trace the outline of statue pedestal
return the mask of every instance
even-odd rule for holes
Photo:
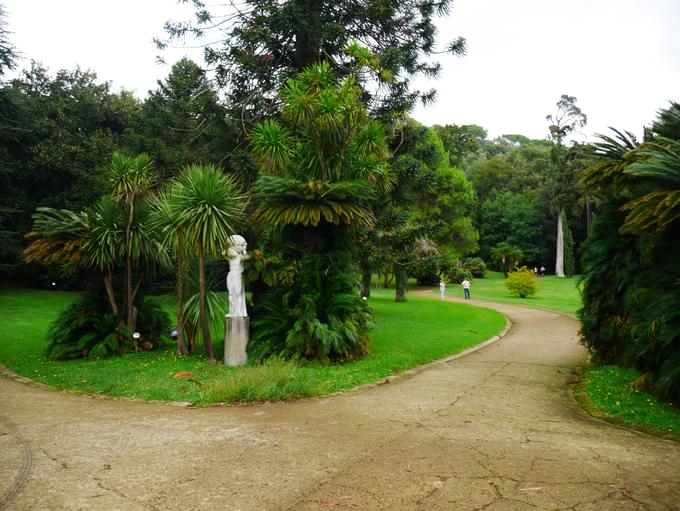
[[[225,314],[225,331],[224,362],[226,366],[235,366],[242,365],[247,363],[247,356],[246,349],[249,338],[249,317],[232,317]]]

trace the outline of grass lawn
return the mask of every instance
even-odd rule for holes
[[[637,371],[613,366],[595,366],[584,370],[576,394],[584,409],[592,415],[616,423],[628,425],[641,430],[680,440],[680,410],[666,403],[659,402],[655,397],[629,384],[641,376]]]
[[[229,368],[221,364],[207,364],[202,357],[178,357],[173,350],[133,353],[109,359],[56,362],[43,359],[46,328],[75,297],[75,293],[18,289],[4,289],[0,295],[0,313],[5,320],[0,331],[0,361],[19,374],[55,387],[108,395],[167,400],[189,401],[199,404],[254,400],[274,400],[323,395],[376,381],[415,366],[459,352],[498,333],[505,324],[505,318],[495,311],[411,296],[406,303],[394,303],[392,291],[374,291],[369,301],[375,312],[375,328],[372,333],[372,352],[361,360],[341,366],[325,366],[314,364],[300,367],[288,362],[274,361],[265,365]],[[174,377],[179,372],[191,372],[190,379],[178,379]]]
[[[476,278],[472,281],[471,290],[471,295],[473,299],[485,300],[553,310],[576,316],[576,312],[581,306],[581,297],[578,287],[579,277],[563,278],[552,276],[537,277],[538,294],[524,298],[511,296],[509,292],[505,287],[503,274],[499,272],[488,272],[484,278]],[[451,283],[447,288],[447,293],[459,293],[462,298],[462,288]]]

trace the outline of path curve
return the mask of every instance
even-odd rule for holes
[[[680,445],[592,420],[580,412],[569,396],[568,384],[574,380],[573,365],[584,353],[576,341],[577,321],[559,314],[494,303],[514,324],[503,340],[463,358],[438,365],[393,383],[329,398],[277,404],[217,408],[187,409],[168,405],[93,398],[46,390],[0,378],[0,414],[17,426],[20,438],[31,448],[33,463],[31,475],[6,509],[25,510],[313,510],[322,509],[393,510],[676,510],[680,509]],[[3,448],[0,480],[13,480],[21,467],[19,456]]]

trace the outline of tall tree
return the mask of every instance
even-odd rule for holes
[[[456,259],[477,249],[478,234],[472,223],[471,213],[474,197],[472,186],[460,169],[450,166],[447,152],[435,129],[425,127],[414,121],[410,120],[403,124],[392,140],[394,154],[391,163],[397,178],[390,197],[377,210],[379,222],[376,229],[380,236],[377,240],[381,255],[391,261],[396,285],[395,300],[405,301],[405,284],[409,274],[419,273],[418,279],[438,279],[438,267],[435,254],[447,252]],[[418,272],[418,267],[425,268],[426,272]]]
[[[135,157],[130,157],[118,152],[114,152],[108,176],[111,189],[114,197],[125,204],[126,209],[125,247],[126,299],[127,315],[126,324],[131,331],[135,331],[136,317],[135,298],[141,284],[141,276],[138,276],[137,283],[133,288],[133,263],[135,256],[133,249],[133,229],[136,212],[135,208],[142,197],[150,192],[155,182],[155,177],[152,167],[152,163],[148,155],[142,154]]]
[[[20,234],[30,229],[32,212],[39,206],[79,211],[89,206],[106,191],[104,174],[132,112],[137,106],[132,96],[126,92],[112,94],[108,83],[98,83],[95,74],[77,69],[72,71],[62,70],[53,75],[39,65],[34,64],[18,78],[0,86],[0,271],[5,270],[7,274],[25,278],[38,278],[37,269],[19,266],[23,241]]]
[[[362,356],[367,347],[368,310],[356,292],[353,274],[356,270],[356,229],[374,225],[372,205],[376,197],[388,192],[392,177],[385,163],[388,153],[384,130],[379,122],[371,120],[361,100],[361,92],[353,75],[337,80],[329,64],[324,62],[309,67],[281,89],[282,122],[270,120],[259,123],[251,136],[253,151],[261,165],[262,173],[253,187],[253,196],[257,205],[253,218],[262,231],[268,232],[271,240],[267,252],[277,251],[294,264],[293,277],[286,282],[276,282],[257,297],[256,309],[260,317],[254,324],[254,348],[259,356],[278,355],[332,361],[342,361]]]
[[[15,68],[16,50],[10,41],[9,38],[5,20],[6,14],[4,5],[0,3],[0,76],[4,75],[7,69],[11,70]]]
[[[417,99],[432,100],[435,92],[411,90],[411,77],[417,74],[435,76],[439,73],[440,65],[427,59],[436,52],[436,30],[434,18],[449,13],[452,0],[387,0],[364,2],[349,0],[334,1],[326,0],[247,0],[237,5],[209,6],[201,0],[188,0],[196,7],[196,22],[168,22],[165,27],[170,39],[184,39],[188,34],[218,42],[206,45],[205,61],[215,69],[218,82],[225,87],[233,104],[240,105],[243,116],[261,115],[276,109],[276,92],[287,79],[312,64],[326,59],[340,75],[347,73],[352,64],[352,58],[343,52],[354,40],[367,47],[379,58],[380,71],[366,70],[365,78],[374,80],[377,86],[366,92],[374,112],[388,114],[408,112]],[[446,51],[461,56],[465,51],[465,40],[459,38],[448,44]],[[168,41],[157,41],[162,48]]]
[[[433,127],[441,139],[445,149],[448,152],[450,165],[464,169],[464,162],[466,158],[480,151],[481,147],[481,143],[487,136],[486,130],[476,125],[446,125],[444,126],[435,126]]]
[[[557,215],[557,231],[555,273],[558,277],[564,277],[564,229],[563,220],[565,213],[566,195],[574,191],[576,179],[568,174],[569,169],[566,163],[566,158],[563,148],[563,142],[568,135],[578,128],[584,126],[587,122],[587,117],[576,104],[577,98],[563,94],[558,102],[555,114],[548,115],[546,119],[549,123],[550,136],[554,143],[553,150],[554,179],[553,206]]]
[[[124,141],[126,147],[132,154],[147,153],[151,156],[161,177],[166,179],[177,174],[179,168],[197,162],[223,165],[231,159],[236,142],[234,123],[229,121],[226,108],[221,105],[216,91],[203,70],[194,62],[187,58],[183,58],[174,64],[168,76],[153,90],[131,119],[131,129],[126,131]]]
[[[583,308],[580,312],[584,342],[598,360],[634,367],[646,374],[645,380],[651,389],[667,399],[680,399],[680,295],[678,291],[680,267],[676,262],[680,247],[680,103],[671,103],[670,107],[660,113],[656,122],[646,131],[644,143],[639,144],[630,133],[614,130],[614,136],[603,136],[595,148],[598,161],[583,174],[583,182],[605,198],[593,222],[593,227],[584,251]]]

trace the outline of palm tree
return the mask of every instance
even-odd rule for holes
[[[176,262],[177,280],[177,294],[176,305],[178,348],[179,354],[184,355],[188,354],[185,336],[184,308],[185,304],[185,288],[184,275],[187,269],[186,241],[182,231],[179,227],[180,211],[174,207],[173,195],[177,190],[177,185],[173,184],[163,192],[152,199],[151,203],[152,211],[152,228],[160,234],[163,245],[174,252]]]
[[[584,252],[582,327],[584,343],[600,361],[634,367],[645,375],[646,385],[668,400],[678,399],[680,386],[679,367],[680,298],[677,291],[680,278],[677,261],[679,247],[677,231],[680,225],[680,104],[672,103],[670,108],[660,112],[658,119],[645,134],[645,141],[639,145],[629,133],[615,131],[615,137],[601,137],[602,141],[595,145],[595,154],[601,159],[581,176],[585,184],[603,195],[605,200],[593,223],[593,232],[586,241]]]
[[[133,249],[132,245],[133,225],[135,214],[135,206],[140,197],[146,194],[154,184],[155,178],[152,172],[152,162],[148,155],[142,154],[132,158],[120,152],[114,152],[109,170],[109,180],[114,198],[123,202],[127,205],[127,223],[125,231],[125,253],[126,285],[127,327],[134,332],[136,323],[134,301],[138,288],[133,288]]]
[[[32,231],[27,235],[32,241],[24,252],[25,262],[36,262],[48,265],[58,265],[71,269],[89,269],[102,273],[105,287],[112,313],[118,315],[119,309],[114,293],[113,273],[126,257],[125,231],[124,227],[129,223],[121,206],[110,197],[104,196],[91,207],[80,213],[49,208],[38,208],[33,216],[34,221]],[[148,212],[146,206],[136,208],[134,221],[130,226],[130,245],[133,258],[149,273],[169,265],[169,258],[167,252],[155,238],[147,223]],[[133,301],[140,286],[142,272],[140,272],[132,297]]]
[[[252,189],[258,204],[253,220],[266,225],[299,225],[303,227],[306,247],[310,248],[318,241],[319,227],[324,224],[335,225],[372,226],[374,220],[371,207],[378,194],[387,192],[392,184],[392,176],[384,163],[388,152],[384,131],[379,122],[371,121],[360,99],[360,92],[353,77],[348,77],[339,85],[327,63],[320,63],[309,68],[285,85],[280,94],[284,103],[282,115],[289,128],[272,119],[257,125],[252,135],[251,146],[264,172]]]
[[[660,114],[661,121],[653,127],[653,134],[664,133],[664,137],[659,135],[639,145],[631,133],[614,130],[615,137],[600,136],[601,142],[595,145],[595,154],[601,159],[583,174],[582,181],[587,187],[604,189],[610,187],[627,196],[634,195],[622,208],[627,214],[620,232],[632,234],[647,232],[662,233],[680,220],[680,104],[673,103],[671,107]]]
[[[104,196],[95,205],[86,211],[88,218],[88,231],[84,234],[82,246],[84,262],[89,266],[104,273],[104,285],[113,315],[118,315],[119,309],[114,293],[113,280],[113,271],[116,265],[120,263],[124,254],[124,232],[125,218],[118,203],[109,197]]]
[[[565,207],[565,196],[573,192],[573,188],[562,149],[564,139],[577,128],[585,126],[587,122],[587,117],[576,104],[576,97],[563,95],[557,103],[557,109],[555,115],[547,115],[546,120],[550,123],[549,128],[550,136],[553,141],[552,157],[555,174],[553,178],[554,194],[552,200],[554,208],[557,214],[557,224],[555,276],[564,277],[564,233],[563,218],[566,218]]]
[[[214,362],[214,356],[208,318],[206,312],[206,287],[205,264],[206,256],[219,254],[227,246],[229,236],[235,233],[236,229],[244,220],[243,210],[245,205],[245,200],[235,179],[226,175],[216,166],[209,164],[193,164],[183,168],[176,184],[169,195],[170,207],[177,215],[174,227],[185,239],[188,247],[199,258],[199,316],[207,359]]]
[[[32,229],[26,236],[31,242],[24,252],[24,261],[29,262],[35,262],[47,265],[72,266],[77,266],[81,263],[82,250],[81,252],[82,239],[88,229],[89,221],[87,214],[83,212],[77,213],[64,209],[58,209],[43,207],[39,207],[32,216],[33,220]]]
[[[385,133],[380,123],[371,121],[361,99],[361,91],[352,75],[337,81],[326,62],[310,67],[286,83],[280,93],[282,104],[282,122],[268,120],[257,125],[251,135],[251,147],[263,171],[251,190],[257,206],[252,217],[258,225],[276,232],[277,247],[295,267],[293,283],[269,287],[256,307],[261,314],[254,324],[254,349],[264,356],[275,354],[330,360],[347,360],[362,354],[366,348],[368,311],[354,290],[353,236],[358,227],[373,228],[374,222],[373,207],[377,198],[389,190],[393,182],[392,175],[385,163],[388,153]]]
[[[652,190],[631,201],[624,206],[623,210],[629,212],[621,231],[630,233],[649,232],[663,232],[680,220],[680,129],[676,135],[677,140],[660,137],[651,142],[644,143],[635,152],[636,161],[626,168],[625,173],[635,182],[641,184],[643,189],[651,187]]]

